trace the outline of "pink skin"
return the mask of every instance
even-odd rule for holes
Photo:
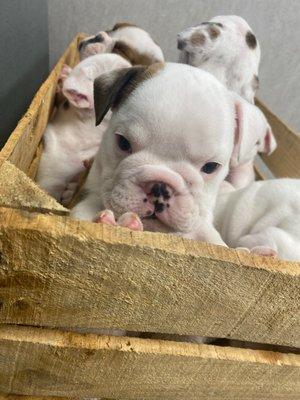
[[[273,249],[267,246],[256,246],[251,249],[251,253],[257,254],[263,256],[273,257],[277,257],[277,252]]]
[[[123,214],[116,222],[114,214],[111,210],[103,210],[105,211],[101,211],[95,219],[94,222],[99,223],[108,224],[106,225],[120,226],[125,227],[131,230],[140,231],[144,230],[143,229],[143,225],[140,219],[137,214],[130,212]]]

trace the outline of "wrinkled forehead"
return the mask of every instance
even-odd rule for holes
[[[238,32],[245,33],[251,29],[247,22],[241,17],[234,15],[229,15],[225,16],[217,16],[211,19],[210,22],[213,23],[218,23],[222,25],[226,28],[230,28],[237,31]]]
[[[166,68],[150,79],[144,82],[132,92],[126,101],[118,111],[119,122],[124,124],[126,128],[138,131],[140,135],[150,136],[152,141],[168,141],[174,144],[183,145],[191,152],[196,143],[209,143],[211,147],[219,147],[225,137],[230,139],[234,131],[234,111],[225,88],[208,73],[188,66],[184,71],[174,65],[171,69]]]

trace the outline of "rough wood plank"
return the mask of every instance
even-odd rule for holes
[[[38,169],[40,161],[44,148],[43,141],[41,140],[36,150],[36,152],[32,161],[28,169],[27,175],[33,180],[35,180],[35,179]]]
[[[2,306],[0,313],[0,322],[30,325],[93,328],[119,328],[142,332],[157,332],[234,338],[240,340],[300,347],[299,327],[300,281],[300,263],[290,263],[257,256],[204,243],[191,241],[169,235],[135,232],[125,229],[78,221],[65,217],[27,214],[19,210],[0,209],[0,247],[2,254],[0,273],[0,295]]]
[[[297,400],[300,395],[300,356],[296,355],[269,352],[154,340],[107,336],[85,335],[35,328],[13,327],[1,327],[0,332],[0,390],[5,393],[12,393],[32,395],[91,397],[104,397],[124,399],[174,400],[178,399],[193,400],[207,399],[220,400],[258,400],[271,399]]]
[[[71,399],[67,397],[47,396],[34,396],[26,395],[8,394],[0,394],[0,400],[66,400]],[[75,397],[74,400],[76,399]]]
[[[33,211],[57,213],[55,214],[67,215],[69,211],[58,203],[41,189],[29,178],[21,171],[17,169],[14,165],[7,161],[5,161],[0,167],[0,206],[15,208],[20,208]]]
[[[262,155],[262,159],[275,176],[279,178],[283,177],[300,178],[300,136],[298,136],[289,128],[273,113],[260,101],[256,99],[256,103],[266,116],[272,128],[278,144],[278,146],[274,153],[270,156]]]
[[[77,48],[78,41],[82,38],[83,34],[78,34],[69,46],[47,79],[40,88],[36,94],[28,110],[18,124],[0,153],[0,166],[4,161],[9,160],[25,173],[27,173],[48,121],[52,108],[56,88],[56,84],[63,62],[72,66],[76,64],[79,58]]]

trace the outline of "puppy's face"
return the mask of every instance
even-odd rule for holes
[[[83,60],[88,57],[94,55],[104,53],[109,53],[114,48],[115,40],[108,35],[104,30],[94,35],[86,38],[79,43],[78,50],[80,54],[80,59]]]
[[[199,220],[199,216],[210,218],[217,189],[228,172],[228,165],[233,147],[234,125],[234,114],[233,103],[229,102],[227,90],[208,73],[181,64],[168,64],[147,68],[131,68],[124,76],[100,78],[95,81],[95,112],[99,123],[109,105],[115,109],[109,128],[104,135],[99,155],[96,160],[101,171],[99,182],[104,207],[113,210],[118,216],[128,211],[136,212],[143,220],[146,229],[159,231],[168,230],[187,232],[193,230]],[[107,93],[118,93],[106,101]],[[120,92],[116,86],[122,87]]]
[[[245,20],[236,16],[220,16],[214,18],[208,22],[204,22],[198,26],[189,28],[178,34],[178,49],[183,52],[184,61],[191,65],[199,66],[206,62],[211,62],[220,63],[223,65],[229,65],[238,57],[249,57],[254,58],[258,67],[260,56],[260,51],[258,42],[251,29]]]

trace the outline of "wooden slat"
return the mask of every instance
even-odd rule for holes
[[[289,128],[273,113],[260,101],[256,99],[256,103],[266,116],[272,128],[277,141],[278,146],[274,153],[269,156],[265,155],[262,155],[262,159],[275,176],[279,178],[283,177],[300,178],[300,136],[298,136]]]
[[[47,79],[43,84],[36,94],[27,112],[20,121],[8,140],[6,144],[0,153],[0,166],[4,161],[8,160],[17,166],[23,172],[28,173],[29,168],[33,159],[38,145],[40,141],[48,121],[52,108],[56,88],[56,84],[63,62],[72,66],[77,63],[79,58],[77,50],[78,41],[82,38],[82,34],[78,34],[69,46]]]
[[[125,229],[73,220],[65,217],[41,215],[28,215],[18,210],[0,209],[0,246],[2,254],[0,273],[0,296],[2,303],[0,322],[5,323],[61,327],[104,328],[118,328],[142,332],[156,332],[233,338],[247,341],[300,347],[299,327],[300,277],[299,263],[290,263],[252,255],[221,247],[182,239],[174,236],[144,232],[133,232]]]
[[[43,141],[41,140],[36,150],[36,152],[30,165],[28,169],[27,175],[33,180],[35,180],[39,165],[40,161],[44,148]]]
[[[0,167],[0,206],[3,206],[13,208],[21,208],[29,211],[48,212],[54,213],[62,215],[66,215],[70,212],[41,189],[21,171],[8,161],[5,161]]]
[[[0,390],[5,393],[11,393],[33,395],[75,396],[80,398],[91,397],[106,397],[118,399],[130,399],[199,400],[204,399],[221,400],[255,400],[274,399],[295,400],[300,398],[300,356],[287,354],[184,343],[121,337],[86,335],[34,328],[14,327],[1,327],[0,332]]]
[[[48,396],[35,396],[25,395],[7,394],[0,394],[0,400],[67,400],[70,398],[66,397]]]

